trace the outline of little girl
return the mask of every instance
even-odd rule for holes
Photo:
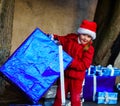
[[[70,92],[70,93],[71,99],[70,97],[71,102],[71,106],[81,106],[80,93],[81,95],[82,85],[83,81],[85,77],[85,72],[88,67],[89,69],[89,67],[92,63],[93,58],[94,54],[94,47],[92,46],[92,42],[96,37],[96,32],[97,24],[94,22],[89,21],[87,20],[83,20],[83,21],[79,28],[78,29],[77,34],[73,33],[65,35],[67,36],[62,36],[54,35],[52,36],[53,38],[58,40],[61,44],[63,46],[63,50],[67,52],[73,59],[73,60],[69,66],[65,71],[65,94],[67,97],[67,93]],[[60,80],[58,84],[57,92],[54,104],[53,106],[61,106],[61,95],[60,84]]]

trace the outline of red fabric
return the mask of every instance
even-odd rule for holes
[[[73,60],[69,67],[66,69],[65,74],[66,76],[71,77],[77,79],[82,79],[80,80],[84,79],[85,74],[85,70],[91,65],[93,58],[94,53],[94,49],[92,45],[92,43],[90,43],[90,48],[86,51],[83,50],[86,45],[82,45],[78,43],[78,35],[74,34],[69,34],[66,36],[60,36],[54,35],[54,38],[59,40],[60,42],[63,46],[64,51],[66,51],[73,59]]]
[[[96,32],[97,26],[98,25],[94,22],[91,22],[87,20],[83,20],[82,25],[81,23],[80,28],[82,28],[90,30],[94,32]]]
[[[70,92],[70,96],[71,96],[70,100],[71,102],[71,106],[82,106],[81,103],[80,99],[80,95],[82,87],[82,82],[84,81],[81,80],[71,79],[67,77],[65,77],[65,97],[67,97],[68,92]],[[62,104],[61,99],[61,90],[60,85],[59,85],[57,89],[57,92],[54,104],[53,106],[61,106],[61,102]],[[60,82],[58,83],[60,84]]]
[[[90,48],[86,51],[83,50],[86,45],[79,44],[78,41],[78,35],[76,34],[69,34],[65,36],[60,36],[54,35],[54,39],[58,39],[63,46],[64,51],[66,51],[73,59],[72,63],[70,65],[65,71],[65,92],[67,95],[68,91],[70,91],[71,97],[71,106],[81,106],[80,103],[80,95],[82,87],[83,80],[85,76],[85,72],[87,68],[91,65],[93,56],[94,54],[94,49],[92,45],[92,43],[90,43]],[[59,84],[56,97],[55,101],[54,106],[61,106],[61,99],[60,90],[60,86]]]

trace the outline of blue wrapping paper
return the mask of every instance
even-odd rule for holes
[[[105,77],[106,76],[120,76],[120,69],[116,67],[111,67],[113,66],[109,65],[107,67],[102,69],[102,71]]]
[[[96,92],[103,92],[104,91],[109,92],[113,92],[114,90],[114,88],[116,77],[114,76],[109,77],[111,76],[95,76],[91,75],[87,76],[87,74],[85,78],[85,83],[83,87],[83,97],[85,101],[95,101],[95,98]]]
[[[18,48],[9,58],[0,68],[0,72],[5,76],[14,84],[24,92],[32,102],[37,103],[39,100],[43,95],[50,87],[56,80],[60,75],[59,58],[58,45],[56,45],[54,41],[47,37],[45,33],[43,32],[38,28],[36,28],[28,37]],[[64,69],[71,63],[72,59],[67,53],[63,51],[63,57]]]
[[[96,102],[99,104],[117,104],[118,94],[119,93],[113,92],[97,92],[96,97]]]
[[[106,67],[99,65],[97,66],[91,65],[88,70],[86,70],[87,75],[91,75],[104,76],[120,76],[120,69],[116,67],[112,67],[112,65],[109,65]]]

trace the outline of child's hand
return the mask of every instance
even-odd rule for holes
[[[59,41],[58,40],[54,40],[54,41],[58,46],[61,45]]]
[[[45,34],[58,45],[60,45],[60,42],[58,40],[54,39],[54,35],[52,34]]]
[[[54,40],[54,38],[53,34],[45,34],[52,40]]]

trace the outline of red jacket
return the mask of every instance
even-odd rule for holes
[[[69,34],[65,36],[62,36],[54,35],[54,39],[55,39],[59,40],[63,47],[63,50],[67,52],[73,59],[72,63],[70,65],[66,70],[65,73],[66,77],[70,77],[72,78],[79,79],[83,80],[84,78],[86,69],[89,68],[90,64],[91,65],[93,59],[94,51],[94,46],[93,48],[92,43],[91,41],[90,46],[88,50],[86,51],[83,50],[86,45],[80,44],[78,42],[78,35],[76,34]]]

